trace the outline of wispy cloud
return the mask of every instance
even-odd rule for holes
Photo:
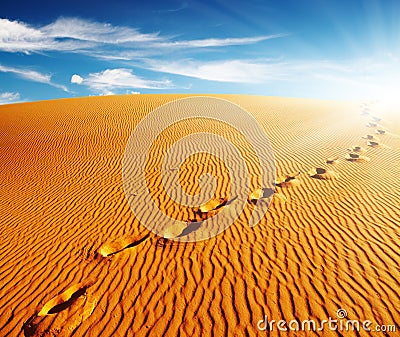
[[[182,5],[176,8],[162,9],[153,11],[153,12],[160,13],[171,13],[178,12],[185,9],[189,7],[188,3],[185,2],[181,4]]]
[[[205,39],[183,40],[175,41],[169,40],[159,41],[155,41],[140,45],[136,45],[133,49],[126,46],[117,50],[111,51],[108,49],[103,50],[100,48],[91,50],[90,55],[95,58],[110,61],[135,61],[147,58],[154,58],[174,55],[178,52],[186,51],[184,52],[195,53],[201,51],[209,51],[214,48],[222,48],[232,46],[243,46],[257,43],[268,40],[286,36],[285,34],[278,34],[274,35],[262,36],[243,38],[211,38]]]
[[[387,58],[383,59],[364,58],[366,59],[336,60],[268,60],[263,59],[253,60],[236,60],[202,61],[186,59],[171,61],[159,61],[148,59],[140,66],[153,71],[178,75],[210,81],[250,84],[290,83],[291,87],[298,85],[298,92],[307,97],[311,97],[317,92],[319,97],[358,98],[359,97],[380,97],[394,95],[400,81],[400,60]]]
[[[345,77],[352,76],[357,72],[362,74],[365,69],[359,64],[345,62],[317,60],[311,61],[290,61],[270,59],[266,59],[245,60],[239,59],[211,61],[200,61],[188,59],[184,59],[172,61],[162,61],[151,59],[146,59],[142,66],[147,69],[154,71],[178,75],[219,82],[244,83],[265,83],[278,80],[297,81],[303,78],[321,78],[330,74],[336,74],[337,77]]]
[[[116,69],[107,69],[101,72],[91,73],[85,77],[75,74],[71,78],[71,83],[87,86],[91,91],[101,94],[109,94],[114,93],[114,90],[129,89],[170,89],[175,87],[172,82],[168,80],[147,80],[135,75],[131,69],[118,68]]]
[[[3,92],[1,93],[0,94],[0,105],[3,104],[9,104],[19,102],[20,98],[20,94],[17,92]]]
[[[179,48],[199,48],[216,47],[220,47],[255,44],[259,42],[277,38],[287,36],[287,34],[273,34],[275,35],[259,36],[255,37],[237,38],[212,38],[204,39],[176,41],[158,42],[153,43],[150,47],[157,47],[172,48],[170,47]]]
[[[154,71],[186,76],[200,79],[221,82],[244,83],[261,83],[272,80],[281,79],[285,76],[286,72],[285,70],[286,64],[278,62],[272,63],[267,63],[254,60],[230,60],[206,62],[189,60],[182,60],[170,62],[147,60],[145,67]]]
[[[162,48],[162,53],[179,48],[204,48],[254,44],[266,40],[286,36],[282,34],[239,38],[213,38],[189,40],[177,40],[167,36],[161,36],[158,32],[152,33],[141,33],[138,29],[124,26],[114,26],[110,24],[76,18],[66,18],[62,17],[47,25],[38,28],[23,22],[0,19],[0,51],[29,53],[36,52],[56,51],[89,53],[95,57],[119,59],[133,57],[141,53],[146,55],[159,54]]]
[[[8,52],[22,52],[26,53],[44,51],[80,51],[90,49],[96,47],[100,44],[110,44],[114,45],[130,43],[140,43],[161,40],[157,33],[147,34],[142,34],[136,29],[125,27],[113,26],[109,24],[91,21],[75,18],[60,18],[48,25],[40,27],[34,27],[19,21],[11,21],[7,19],[0,19],[0,50]]]
[[[38,30],[50,38],[59,39],[71,39],[90,42],[110,44],[117,44],[133,42],[148,42],[162,40],[158,33],[144,34],[133,28],[121,26],[112,26],[111,24],[85,20],[77,18],[58,18],[55,22],[41,28]]]
[[[53,36],[48,36],[43,29],[38,29],[19,21],[11,21],[7,19],[0,19],[0,50],[7,52],[21,52],[26,53],[56,50],[63,51],[67,50],[72,51],[80,48],[89,47],[90,45],[81,41],[58,41]]]
[[[41,83],[47,84],[60,89],[66,92],[69,92],[68,88],[63,85],[62,85],[52,82],[51,78],[52,76],[48,74],[44,74],[33,70],[28,69],[11,67],[0,65],[0,72],[7,73],[12,73],[16,75],[21,78],[31,81]]]

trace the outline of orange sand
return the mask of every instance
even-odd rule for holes
[[[400,139],[400,121],[379,121],[379,127],[389,131],[379,135],[379,147],[367,146],[365,135],[375,133],[368,116],[361,115],[358,104],[281,98],[241,96],[219,96],[238,104],[250,112],[264,128],[275,152],[278,177],[288,177],[294,172],[301,173],[277,187],[273,202],[261,223],[252,229],[245,224],[252,206],[245,209],[241,217],[221,235],[199,243],[179,243],[159,238],[138,223],[129,207],[124,194],[121,175],[123,153],[130,134],[141,119],[155,107],[185,95],[132,95],[70,99],[0,106],[0,336],[196,336],[287,336],[287,332],[257,330],[257,322],[267,316],[271,320],[337,319],[336,312],[341,307],[347,311],[349,319],[370,320],[375,324],[398,324],[400,320]],[[224,166],[214,161],[204,167],[200,154],[188,159],[180,170],[182,187],[189,193],[197,192],[196,180],[204,170],[217,175],[217,197],[224,198],[229,182]],[[157,169],[161,158],[151,157],[147,178],[160,207],[181,221],[190,216],[189,211],[171,205],[159,187],[160,179]],[[188,133],[206,127],[240,143],[244,141],[234,135],[234,130],[222,124],[213,126],[201,119],[171,129],[158,143],[163,146]],[[346,160],[347,149],[355,144],[365,147],[366,161]],[[291,332],[293,336],[357,336],[354,332],[325,331],[321,332]],[[257,172],[254,159],[249,153],[249,171]],[[361,330],[358,336],[376,336]],[[387,336],[400,334],[399,328]]]

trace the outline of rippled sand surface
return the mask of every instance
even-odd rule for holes
[[[359,104],[280,98],[233,95],[216,96],[232,101],[247,110],[263,127],[274,150],[277,172],[275,193],[266,215],[256,227],[247,226],[252,204],[248,203],[239,218],[223,233],[206,241],[190,243],[172,241],[158,237],[139,223],[128,205],[122,182],[122,159],[129,136],[143,117],[158,106],[187,95],[128,95],[120,96],[79,98],[0,106],[0,336],[287,336],[285,331],[260,331],[256,324],[266,316],[271,320],[322,320],[336,317],[338,308],[346,309],[348,319],[371,320],[374,324],[398,324],[400,317],[400,121],[382,119],[376,127],[369,113],[361,113]],[[178,139],[188,134],[206,130],[224,137],[249,154],[247,159],[250,174],[257,174],[257,160],[243,138],[237,135],[232,127],[199,118],[172,126],[157,141],[149,157],[146,173],[149,188],[161,210],[185,224],[192,215],[189,210],[172,203],[162,188],[160,173],[161,153]],[[224,209],[230,182],[229,172],[222,162],[206,154],[198,154],[187,159],[179,169],[182,188],[191,195],[199,192],[198,178],[205,172],[216,176],[216,198]],[[372,336],[367,332],[324,331],[323,336]],[[321,332],[299,332],[295,336],[320,336]],[[260,198],[265,191],[254,191],[248,200]],[[206,212],[218,209],[219,205],[202,205]],[[395,337],[397,332],[385,334]]]

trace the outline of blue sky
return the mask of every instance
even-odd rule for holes
[[[0,4],[0,103],[95,95],[143,93],[231,93],[331,99],[350,99],[396,97],[400,79],[400,1],[374,0],[330,1],[326,0],[246,1],[123,1],[33,1],[16,0]]]

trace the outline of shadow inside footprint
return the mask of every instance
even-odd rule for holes
[[[227,201],[226,206],[228,206],[232,204],[232,203],[238,199],[238,196],[235,196],[235,197]]]
[[[125,249],[132,248],[140,244],[149,238],[150,234],[149,234],[145,236],[144,237],[139,239],[139,240],[133,242],[124,248]]]
[[[176,237],[179,238],[189,235],[189,234],[194,232],[200,228],[201,226],[201,222],[197,222],[198,221],[194,222],[188,222],[188,226]]]

